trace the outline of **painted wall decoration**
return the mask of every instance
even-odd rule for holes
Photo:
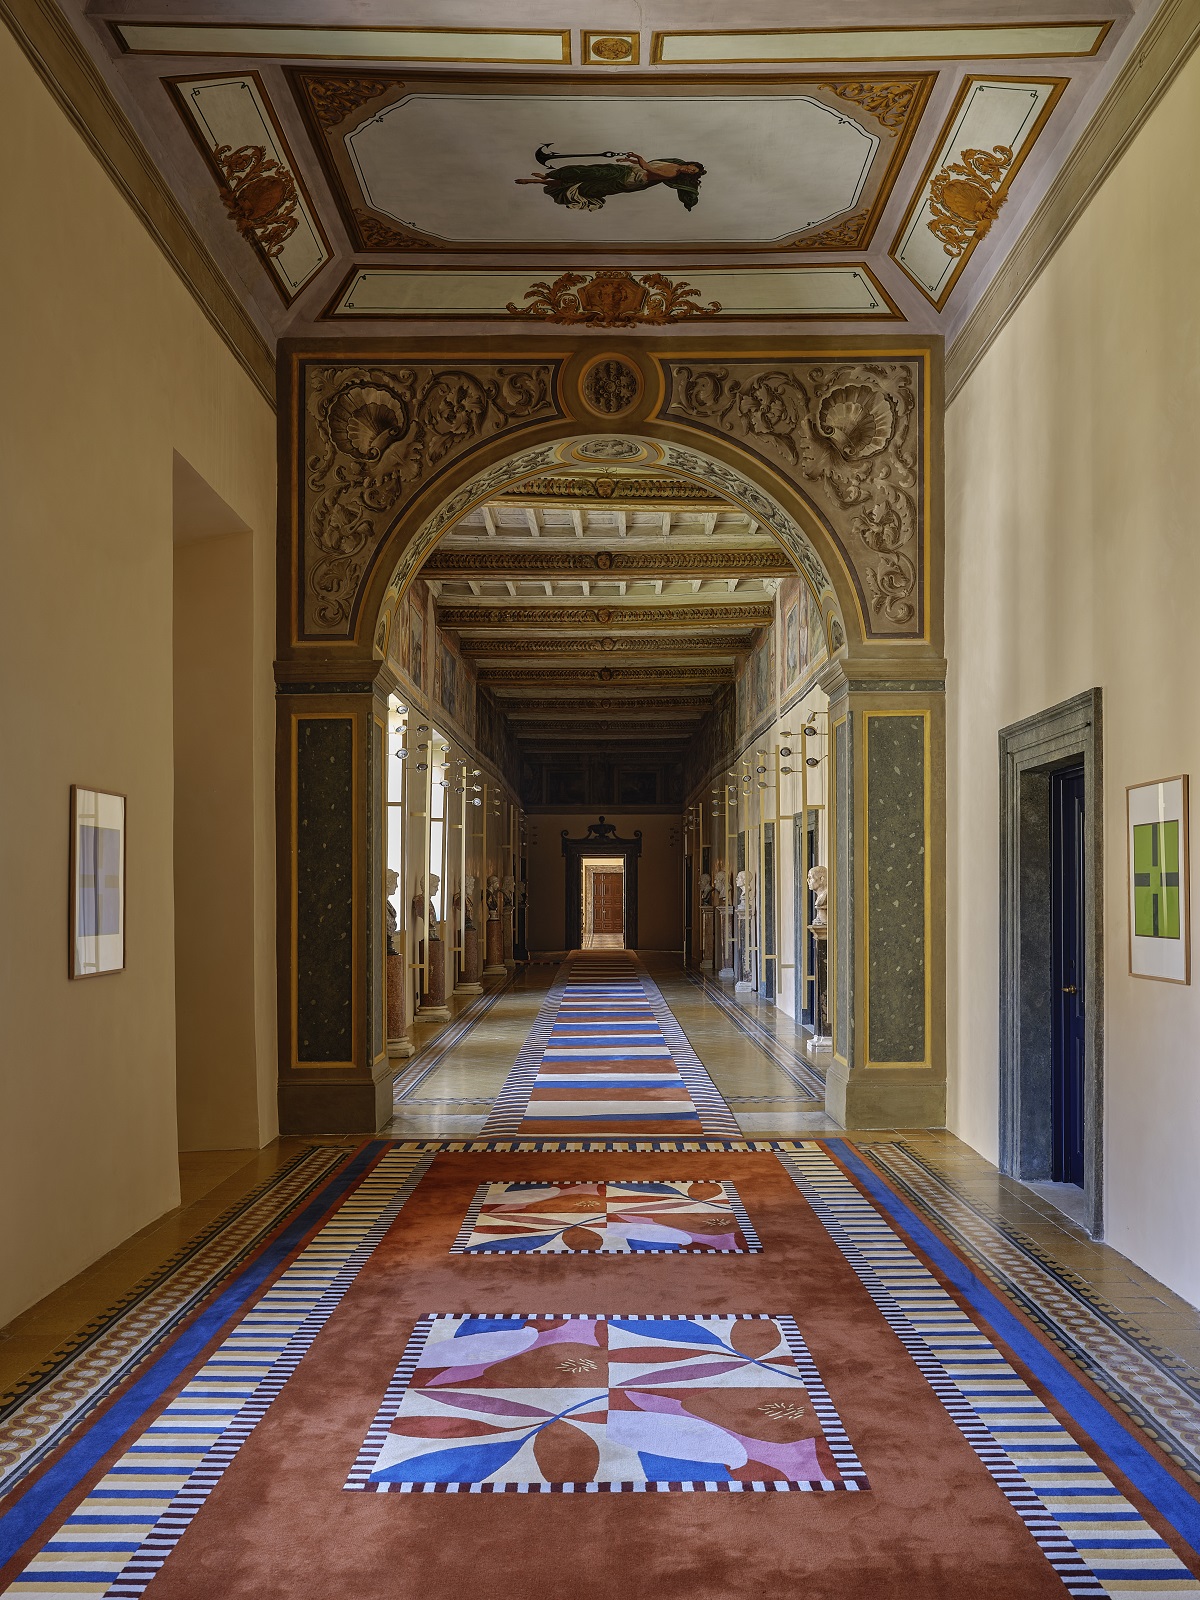
[[[773,626],[765,630],[751,657],[753,715],[757,720],[772,706],[775,676],[775,631]]]
[[[408,616],[408,651],[406,664],[409,675],[416,686],[423,691],[425,687],[424,666],[424,638],[425,632],[423,606],[411,596],[405,609]]]
[[[798,598],[787,608],[785,630],[784,689],[790,687],[796,680],[799,674],[800,656],[799,623],[800,606]],[[807,612],[804,620],[807,627]]]
[[[1130,975],[1183,984],[1190,982],[1189,779],[1186,775],[1127,788]]]

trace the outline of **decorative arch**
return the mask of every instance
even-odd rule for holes
[[[419,563],[448,528],[479,500],[563,460],[562,450],[628,446],[653,452],[658,469],[719,489],[772,530],[818,596],[834,652],[840,627],[846,654],[941,653],[939,559],[935,546],[934,352],[869,340],[776,347],[767,359],[746,341],[710,339],[690,348],[680,339],[615,340],[598,363],[595,337],[577,337],[567,351],[529,334],[455,352],[414,342],[403,354],[290,350],[282,354],[281,389],[293,433],[291,503],[286,509],[292,605],[280,619],[280,658],[311,659],[323,647],[339,659],[374,657],[380,621]]]

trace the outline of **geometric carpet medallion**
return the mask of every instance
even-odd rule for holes
[[[479,1187],[452,1250],[454,1254],[739,1254],[760,1252],[761,1246],[732,1182],[683,1180],[542,1183],[528,1181],[487,1183]]]
[[[344,1487],[369,1491],[644,1492],[648,1490],[864,1490],[869,1485],[792,1318],[759,1315],[654,1316],[444,1315],[422,1317]]]

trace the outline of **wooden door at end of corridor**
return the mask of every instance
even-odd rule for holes
[[[624,875],[621,871],[597,872],[593,875],[592,932],[598,934],[622,934],[624,930],[624,907],[623,903]]]

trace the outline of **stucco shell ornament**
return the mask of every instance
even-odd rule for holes
[[[885,452],[895,435],[897,424],[897,412],[894,400],[887,392],[862,385],[848,385],[834,390],[822,399],[817,410],[816,431],[831,443],[846,461],[867,459]]]
[[[403,438],[410,425],[410,413],[402,395],[391,389],[372,384],[350,385],[338,393],[328,406],[327,422],[330,438],[343,453],[360,462],[378,462],[388,448]]]

